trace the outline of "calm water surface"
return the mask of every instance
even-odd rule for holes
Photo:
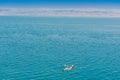
[[[0,17],[0,80],[120,80],[120,19],[118,18],[76,18],[48,17],[14,17],[10,16],[12,17]],[[62,72],[63,64],[67,64],[70,65],[74,64],[76,66],[75,67],[72,71],[68,72]]]

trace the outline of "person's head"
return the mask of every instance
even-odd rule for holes
[[[74,65],[72,65],[72,68],[74,68]]]

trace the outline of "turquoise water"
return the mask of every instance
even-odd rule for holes
[[[0,17],[0,80],[120,80],[120,18],[76,18],[48,17],[14,17],[10,16],[12,17]],[[67,64],[70,65],[74,64],[75,68],[72,70],[68,72],[62,72],[63,64]]]

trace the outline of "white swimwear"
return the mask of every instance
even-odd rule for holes
[[[74,65],[69,66],[71,67],[67,67],[62,70],[66,71],[69,71],[73,69],[74,67]]]

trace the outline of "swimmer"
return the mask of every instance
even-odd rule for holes
[[[69,71],[71,70],[76,66],[72,65],[70,66],[65,68],[64,67],[63,71]],[[66,66],[68,65],[63,65]]]

